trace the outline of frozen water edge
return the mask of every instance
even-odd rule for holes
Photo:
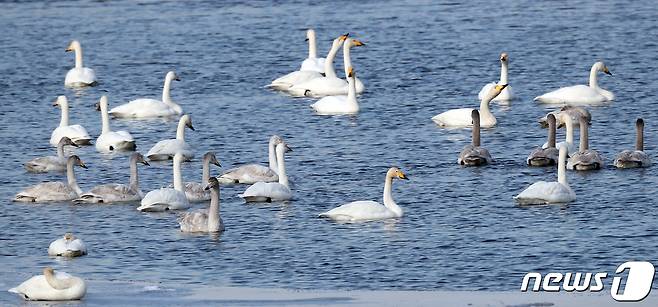
[[[99,281],[88,281],[88,292],[84,300],[73,302],[64,302],[60,305],[71,306],[179,306],[213,306],[217,305],[244,306],[405,306],[463,306],[467,307],[488,306],[531,307],[566,306],[618,306],[623,304],[614,301],[606,290],[600,293],[536,293],[468,291],[380,291],[358,290],[353,291],[333,290],[299,290],[268,288],[189,286],[181,287],[163,284],[134,283]],[[3,291],[0,295],[0,305],[12,305],[43,306],[43,303],[35,302],[24,303],[17,295]],[[654,296],[650,295],[643,302],[631,304],[635,306],[658,306],[658,300]]]

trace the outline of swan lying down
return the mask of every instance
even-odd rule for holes
[[[8,290],[9,292],[18,294],[26,300],[39,301],[51,301],[80,300],[86,293],[86,282],[80,278],[70,275],[62,271],[55,271],[49,267],[43,269],[43,275],[34,276],[17,286]]]
[[[36,173],[42,173],[54,171],[66,171],[67,158],[64,153],[64,146],[68,145],[76,147],[80,147],[71,140],[71,139],[67,137],[63,137],[57,145],[57,156],[50,156],[40,157],[33,159],[29,161],[24,164],[25,169],[29,172]]]

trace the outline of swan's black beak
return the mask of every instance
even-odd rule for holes
[[[70,52],[74,50],[70,48],[66,48],[65,51],[66,52]]]
[[[305,41],[308,41],[310,39],[306,38]]]
[[[608,70],[606,70],[608,69],[604,70],[604,74],[605,73],[608,75],[612,76],[612,73]]]
[[[82,168],[87,169],[89,168],[83,163],[85,162],[80,162],[79,166]]]
[[[211,188],[211,184],[209,184],[205,186],[204,189],[205,190],[210,190]]]
[[[291,152],[294,150],[290,149],[292,148],[287,145],[289,144],[284,144],[285,148],[285,152]]]
[[[147,166],[151,166],[150,165],[146,160],[143,160],[142,163],[143,164]]]
[[[176,81],[181,81],[181,79],[177,76],[177,77],[173,79]]]
[[[195,129],[192,125],[188,125],[189,129],[192,129],[190,130],[195,131]]]
[[[409,178],[406,174],[402,173],[401,173],[399,177],[399,179],[405,180],[409,180]]]
[[[94,106],[96,111],[100,111],[101,110],[100,105],[100,103],[96,103]]]

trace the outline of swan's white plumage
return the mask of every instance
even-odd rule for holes
[[[110,120],[108,112],[108,98],[104,94],[100,99],[98,106],[101,114],[102,133],[99,136],[96,141],[95,146],[98,151],[107,153],[115,151],[133,150],[137,147],[134,139],[130,133],[126,131],[112,131],[110,127]]]
[[[109,112],[109,114],[115,117],[126,118],[142,118],[165,117],[177,116],[183,113],[182,108],[171,99],[170,92],[171,82],[174,80],[180,80],[175,72],[171,71],[166,74],[162,95],[162,100],[158,100],[149,98],[142,98],[134,100],[122,105],[112,108]]]
[[[519,204],[526,205],[544,204],[553,203],[567,203],[576,199],[576,196],[574,192],[568,184],[566,177],[566,161],[568,152],[566,147],[560,148],[558,166],[558,182],[552,182],[540,181],[531,185],[515,197],[514,198]]]
[[[296,84],[300,84],[314,79],[323,77],[322,74],[316,71],[294,71],[290,73],[278,78],[271,82],[271,84],[267,87],[278,90],[287,90],[291,87]]]
[[[603,62],[596,62],[592,67],[590,71],[589,86],[585,85],[579,85],[564,87],[554,91],[546,93],[540,96],[535,97],[534,100],[540,103],[577,105],[584,104],[590,105],[597,104],[605,104],[615,100],[615,95],[611,92],[601,88],[598,85],[597,72],[602,72],[611,75],[608,69]]]
[[[449,110],[432,117],[432,120],[441,127],[460,128],[473,126],[472,117],[473,108],[462,108],[458,109]],[[485,97],[481,99],[479,112],[480,116],[480,125],[484,128],[489,128],[495,126],[497,123],[495,116],[491,113],[489,105],[490,101],[498,95],[508,86],[506,85],[495,85]]]
[[[69,45],[66,50],[67,52],[74,51],[75,55],[75,67],[69,70],[66,75],[65,80],[65,87],[77,87],[92,86],[96,84],[97,82],[94,70],[83,66],[82,55],[82,50],[81,46],[79,42],[73,39]]]
[[[179,152],[183,155],[186,161],[194,157],[194,153],[191,147],[187,142],[183,140],[173,139],[168,139],[166,140],[162,140],[157,143],[148,151],[147,156],[150,160],[165,160],[169,159]]]
[[[278,182],[257,182],[247,188],[244,193],[239,196],[248,202],[258,202],[281,201],[290,200],[292,197],[292,192],[289,187],[288,178],[286,174],[284,156],[285,152],[289,149],[285,142],[281,142],[276,145],[275,151],[276,153],[276,161],[278,168]]]
[[[348,77],[349,89],[347,95],[329,96],[325,96],[310,106],[319,114],[322,115],[334,115],[353,114],[358,113],[360,108],[356,97],[355,78],[355,73],[351,66],[348,70]]]
[[[324,73],[324,68],[325,58],[306,58],[302,63],[300,69],[300,71],[311,71],[313,72]]]
[[[181,153],[176,153],[173,159],[173,180],[174,188],[162,188],[148,192],[141,201],[140,205],[137,210],[145,212],[150,212],[172,210],[180,210],[189,208],[190,206],[189,202],[185,194],[183,184],[181,170],[181,165],[185,159]]]
[[[258,182],[273,182],[278,181],[278,175],[275,171],[268,167],[257,164],[248,164],[236,168],[230,169],[225,173],[221,175],[218,179],[223,183],[231,183],[252,184]]]
[[[496,85],[508,84],[508,67],[509,59],[507,53],[503,53],[500,55],[501,69],[501,74],[499,82],[492,82],[487,84],[482,88],[478,94],[478,99],[482,100]],[[503,89],[499,95],[495,97],[492,101],[509,101],[515,99],[512,91],[512,87],[508,85],[505,89]]]
[[[56,146],[59,140],[63,137],[68,137],[72,140],[77,144],[88,144],[91,139],[86,129],[82,125],[75,125],[61,126],[56,128],[51,134],[50,143],[51,145]]]
[[[49,256],[76,257],[88,254],[87,253],[87,247],[81,239],[76,238],[68,232],[65,236],[54,241],[49,245],[48,252]]]
[[[80,300],[86,293],[86,283],[80,278],[71,275],[61,271],[51,272],[54,282],[49,282],[47,277],[44,275],[33,276],[16,287],[9,289],[9,292],[15,293],[20,295],[26,300],[60,301],[69,300]],[[56,281],[55,285],[51,284]]]

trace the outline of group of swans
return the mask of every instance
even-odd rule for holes
[[[80,195],[74,202],[81,203],[108,203],[123,202],[138,201],[142,199],[143,193],[139,186],[139,179],[138,175],[137,164],[141,163],[148,166],[149,164],[144,158],[142,154],[135,152],[130,157],[129,162],[130,172],[129,185],[114,183],[99,185]]]

